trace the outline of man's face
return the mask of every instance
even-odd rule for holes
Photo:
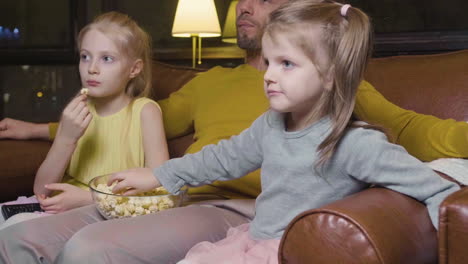
[[[248,50],[261,50],[261,40],[264,26],[267,22],[270,13],[289,0],[239,0],[236,11],[237,15],[236,23],[237,27],[237,43],[240,48]]]

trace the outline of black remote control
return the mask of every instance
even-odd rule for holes
[[[19,213],[30,212],[40,211],[43,212],[41,208],[39,203],[29,203],[27,204],[19,204],[3,205],[2,208],[2,213],[5,220],[14,215]]]

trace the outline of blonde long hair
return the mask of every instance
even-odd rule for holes
[[[99,15],[91,23],[82,28],[78,35],[77,42],[78,47],[80,50],[82,40],[85,34],[92,29],[97,30],[114,40],[114,42],[122,53],[132,60],[141,59],[143,63],[143,70],[134,78],[129,81],[125,90],[126,94],[134,98],[145,96],[149,95],[152,83],[151,84],[152,76],[151,66],[152,56],[151,37],[131,18],[128,15],[113,11]]]
[[[91,23],[82,28],[78,35],[77,42],[78,48],[81,49],[81,42],[86,33],[93,29],[99,31],[112,39],[120,51],[131,60],[141,59],[143,63],[143,69],[138,75],[130,80],[125,88],[125,93],[132,98],[126,112],[125,123],[130,123],[133,110],[133,104],[136,98],[149,96],[151,92],[152,82],[152,72],[151,68],[152,62],[152,41],[150,35],[146,32],[131,18],[128,15],[113,11],[99,15]],[[122,161],[130,165],[135,164],[134,159],[129,152],[123,155],[127,157]],[[127,144],[131,147],[128,140],[129,126],[126,125],[121,135],[123,140],[127,140]]]
[[[287,34],[288,38],[300,47],[313,62],[317,56],[317,44],[325,51],[329,61],[328,65],[317,65],[322,77],[331,73],[333,80],[333,85],[331,89],[323,93],[314,112],[314,116],[322,116],[327,115],[331,118],[332,124],[331,133],[318,145],[319,159],[316,165],[321,165],[331,158],[339,142],[349,126],[355,103],[356,92],[363,78],[366,66],[370,57],[372,44],[372,31],[370,20],[366,14],[357,8],[350,7],[345,15],[341,15],[342,4],[330,1],[296,0],[289,2],[270,14],[270,22],[265,27],[265,34],[272,38],[277,34]],[[310,28],[318,26],[323,30],[320,39],[310,39]]]

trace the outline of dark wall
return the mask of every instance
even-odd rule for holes
[[[20,32],[20,39],[7,39],[0,33],[0,118],[7,116],[27,120],[40,122],[57,119],[59,114],[68,100],[80,87],[76,66],[77,62],[75,37],[80,28],[91,21],[96,15],[111,10],[116,10],[127,13],[152,35],[157,58],[169,63],[191,65],[191,40],[171,37],[172,24],[177,4],[177,0],[0,0],[0,25],[11,30],[18,28]],[[361,8],[371,16],[376,32],[375,56],[385,56],[405,54],[419,54],[445,52],[460,49],[468,49],[468,0],[348,0],[352,5]],[[208,68],[214,65],[234,66],[242,63],[242,56],[234,46],[222,42],[220,38],[203,39],[204,57],[202,67]],[[230,0],[215,0],[221,27],[223,26]],[[42,97],[38,97],[38,92],[42,92]]]
[[[177,0],[13,0],[1,0],[0,5],[0,26],[20,29],[21,39],[17,41],[10,41],[7,48],[0,32],[0,64],[47,63],[75,63],[75,41],[74,37],[81,27],[90,22],[97,15],[108,10],[116,10],[129,14],[152,35],[155,52],[164,60],[190,60],[191,39],[185,38],[175,38],[171,36],[171,30],[177,4]],[[417,53],[433,53],[468,48],[468,17],[465,13],[468,8],[468,1],[463,0],[346,0],[353,5],[361,8],[371,16],[376,34],[376,56],[382,56]],[[220,38],[207,38],[202,40],[204,48],[221,47],[231,49],[234,56],[241,56],[239,52],[235,53],[235,46],[222,42]],[[221,27],[223,26],[230,0],[215,0]],[[226,57],[226,52],[209,52],[205,58],[220,60]]]
[[[447,31],[468,30],[468,16],[465,14],[468,9],[468,1],[462,0],[365,0],[350,0],[351,5],[359,7],[372,17],[374,25],[375,31],[379,33],[414,32],[441,31]]]

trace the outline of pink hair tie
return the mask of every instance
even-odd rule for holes
[[[342,6],[340,11],[342,16],[345,17],[347,16],[347,12],[348,10],[351,6],[350,4],[346,4]]]

